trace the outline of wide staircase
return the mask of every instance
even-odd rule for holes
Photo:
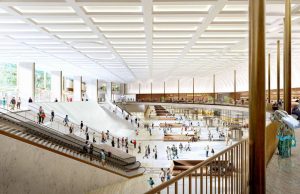
[[[171,114],[165,109],[165,108],[160,105],[154,105],[155,111],[157,116],[167,116]]]
[[[87,153],[83,151],[83,148],[86,144],[84,138],[71,134],[66,133],[64,128],[63,132],[45,125],[41,125],[37,123],[27,115],[31,115],[33,118],[34,113],[26,110],[27,117],[21,115],[25,113],[24,111],[18,112],[11,112],[7,110],[1,109],[0,118],[0,133],[11,138],[24,142],[55,153],[95,167],[114,173],[127,178],[131,178],[142,175],[144,173],[145,169],[140,166],[140,162],[135,159],[137,158],[107,144],[97,143],[93,144],[94,146],[93,153]],[[102,149],[106,155],[106,165],[102,166],[100,159],[100,153]]]

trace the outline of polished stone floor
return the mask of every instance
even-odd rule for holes
[[[298,145],[294,148],[292,148],[292,155],[290,158],[284,159],[280,158],[277,154],[277,149],[276,151],[268,166],[267,167],[267,180],[266,178],[267,186],[267,194],[296,194],[300,193],[300,146]],[[297,143],[299,143],[300,141],[300,129],[294,131],[297,139]]]

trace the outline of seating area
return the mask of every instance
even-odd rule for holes
[[[234,170],[234,168],[232,164],[227,160],[221,160],[219,161],[212,161],[211,163],[207,164],[207,168],[203,168],[202,172],[198,171],[196,171],[190,175],[195,176],[220,176],[227,176],[231,175]],[[173,175],[175,176],[183,172],[188,169],[193,167],[196,165],[197,165],[204,161],[202,160],[174,160],[173,163],[174,163],[173,168]]]

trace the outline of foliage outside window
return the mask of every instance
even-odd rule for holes
[[[114,83],[112,83],[112,91],[115,92],[119,92],[120,90],[120,84]]]
[[[35,95],[36,101],[50,101],[51,97],[51,77],[49,73],[40,70],[36,70],[35,75]]]
[[[15,64],[6,63],[4,64],[0,64],[0,91],[5,93],[9,91],[15,91],[17,88],[17,65]]]
[[[100,91],[101,93],[105,93],[107,89],[106,83],[102,83],[101,85],[100,83]]]

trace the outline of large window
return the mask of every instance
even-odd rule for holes
[[[38,101],[50,101],[51,99],[51,77],[49,73],[40,70],[36,70],[35,73],[35,100]]]
[[[17,66],[16,64],[6,63],[0,63],[0,95],[9,97],[12,96],[16,96],[17,92]]]

